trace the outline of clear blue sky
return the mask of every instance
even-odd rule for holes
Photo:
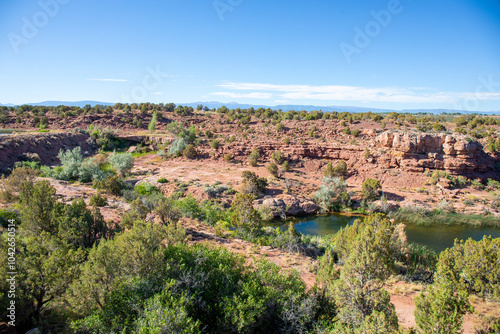
[[[104,0],[72,0],[10,1],[2,0],[0,6],[0,103],[23,103],[50,100],[93,100],[109,102],[173,102],[218,101],[273,105],[280,104],[349,105],[379,108],[439,108],[473,110],[500,110],[500,0],[403,0],[399,1],[359,0],[320,0],[302,1],[286,0],[150,0],[144,1]]]

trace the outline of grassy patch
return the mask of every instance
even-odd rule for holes
[[[490,215],[463,214],[434,210],[425,211],[421,210],[416,211],[408,208],[399,208],[398,210],[391,213],[389,216],[399,222],[403,222],[428,225],[429,224],[458,225],[487,226],[496,227],[500,227],[500,221],[497,217]]]
[[[18,129],[14,129],[4,128],[2,129],[0,129],[0,134],[11,134],[17,132],[25,132],[25,130]]]

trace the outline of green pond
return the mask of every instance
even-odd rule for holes
[[[464,225],[426,225],[406,224],[406,231],[408,242],[414,242],[422,244],[434,250],[439,252],[453,245],[456,238],[461,239],[466,239],[471,238],[475,240],[480,240],[485,235],[490,235],[495,238],[500,236],[500,229],[489,227],[476,227]],[[294,221],[296,230],[304,234],[313,235],[318,235],[333,234],[339,231],[343,227],[350,225],[357,219],[362,219],[364,217],[338,214],[332,214],[323,216],[316,216],[300,218]],[[288,225],[282,225],[285,230]]]

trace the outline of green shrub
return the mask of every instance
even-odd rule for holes
[[[383,188],[382,187],[379,181],[375,179],[369,178],[362,182],[362,196],[367,200],[376,200],[379,196],[379,190]]]
[[[434,123],[432,127],[435,132],[439,132],[446,131],[446,127],[443,125],[439,123]]]
[[[247,171],[243,171],[242,174],[243,181],[242,182],[241,192],[244,194],[251,194],[255,196],[261,196],[265,191],[268,184],[266,178],[259,177],[253,172]]]
[[[347,165],[345,161],[342,160],[336,164],[334,168],[331,161],[326,166],[323,172],[324,177],[334,177],[345,176],[347,172]]]
[[[289,172],[290,170],[289,162],[288,161],[284,161],[282,165],[282,170],[285,172]]]
[[[266,167],[266,169],[271,175],[275,177],[279,177],[279,172],[277,164],[273,162],[270,162]]]
[[[349,133],[354,137],[358,137],[361,132],[359,129],[354,129],[356,130],[353,130]]]
[[[94,157],[90,158],[84,159],[78,169],[78,178],[80,182],[90,182],[94,180],[101,180],[104,178],[104,174],[99,165],[96,158]]]
[[[159,189],[152,185],[152,184],[148,182],[145,182],[135,185],[134,190],[137,193],[141,195],[148,195],[154,193],[159,192]]]
[[[166,178],[162,177],[163,178],[159,178],[157,181],[157,182],[162,184],[164,183],[168,183],[168,180]]]
[[[154,112],[152,116],[151,120],[148,126],[148,130],[151,132],[155,132],[156,128],[157,116],[157,112]]]
[[[215,184],[215,185],[205,187],[204,191],[209,195],[209,196],[214,198],[219,196],[227,190],[228,190],[228,187],[227,186]]]
[[[179,211],[182,216],[195,219],[203,220],[204,216],[203,210],[202,209],[198,201],[194,197],[190,196],[183,198],[176,201],[175,205]]]
[[[253,206],[253,202],[254,198],[252,194],[236,194],[234,200],[232,204],[232,209],[233,213],[231,222],[233,226],[243,230],[243,231],[252,233],[258,230],[261,226],[261,219],[259,214]]]
[[[114,169],[119,173],[123,175],[130,172],[134,165],[134,159],[131,153],[118,153],[114,152],[108,157],[108,161],[113,169]]]
[[[15,221],[15,225],[17,226],[21,223],[20,219],[20,215],[17,211],[9,209],[0,209],[0,224],[3,228],[7,228],[9,224],[9,220],[13,220]]]
[[[190,144],[184,149],[183,154],[184,156],[190,159],[195,159],[198,154],[198,153],[193,144]]]
[[[91,125],[89,128],[90,135],[92,139],[97,145],[101,149],[106,151],[115,149],[117,146],[117,139],[115,134],[113,130],[108,128],[99,128],[101,127]]]
[[[102,180],[98,181],[94,180],[94,188],[104,190],[108,192],[113,195],[120,196],[121,196],[122,192],[122,190],[124,187],[123,181],[117,176],[119,175],[114,175],[106,177]]]
[[[184,151],[188,144],[184,138],[178,138],[172,143],[168,151],[170,155],[177,156],[177,157],[181,156],[183,151]]]
[[[487,182],[487,187],[493,190],[496,189],[500,189],[500,182],[497,181],[492,179],[488,179]]]
[[[234,158],[232,154],[230,153],[229,153],[224,156],[224,160],[227,162],[231,162]]]
[[[250,165],[254,167],[257,166],[258,162],[258,160],[260,157],[260,153],[257,147],[254,147],[252,151],[249,156],[250,160]]]
[[[98,194],[94,194],[96,195],[91,195],[89,203],[90,206],[93,206],[102,207],[107,205],[107,198]]]
[[[93,180],[103,180],[104,174],[101,170],[96,158],[95,157],[89,158],[84,160],[81,154],[81,147],[77,147],[72,150],[65,150],[61,149],[58,156],[62,166],[51,169],[47,166],[42,166],[41,169],[45,176],[57,179],[68,180],[78,180],[81,182],[89,182]]]
[[[464,242],[463,240],[455,240],[454,246],[443,251],[440,256],[438,265],[439,269],[448,274],[453,283],[469,292],[476,293],[483,296],[488,295],[496,297],[500,297],[500,265],[498,261],[500,257],[500,238],[493,238],[484,235],[483,239],[476,241],[471,238]]]
[[[279,150],[272,152],[271,158],[275,161],[274,162],[277,164],[281,164],[283,162],[284,158],[282,152]]]
[[[162,149],[159,149],[157,153],[158,157],[163,158],[165,158],[167,155],[166,151]]]
[[[213,139],[210,145],[213,149],[217,150],[220,146],[220,141],[218,139],[214,139],[214,141]]]
[[[347,187],[347,183],[342,178],[338,177],[325,177],[322,184],[312,197],[318,205],[322,211],[326,212],[333,211],[338,211],[344,206],[350,206],[351,204],[350,196],[346,192]]]

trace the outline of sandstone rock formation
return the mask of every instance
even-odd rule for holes
[[[285,195],[281,198],[266,197],[254,201],[253,204],[256,209],[264,207],[268,207],[274,219],[275,218],[279,218],[285,216],[298,216],[303,215],[312,214],[316,212],[318,208],[316,204],[310,200],[305,198],[301,198],[290,195]]]
[[[481,145],[477,142],[473,141],[468,141],[466,137],[462,135],[450,135],[439,133],[435,134],[417,133],[396,133],[387,131],[377,136],[376,141],[381,148],[387,149],[386,154],[378,159],[378,163],[385,163],[387,168],[400,168],[409,171],[418,172],[422,172],[426,169],[435,169],[444,170],[456,174],[466,174],[472,172],[488,172],[493,170],[494,164],[493,159],[484,152]]]

